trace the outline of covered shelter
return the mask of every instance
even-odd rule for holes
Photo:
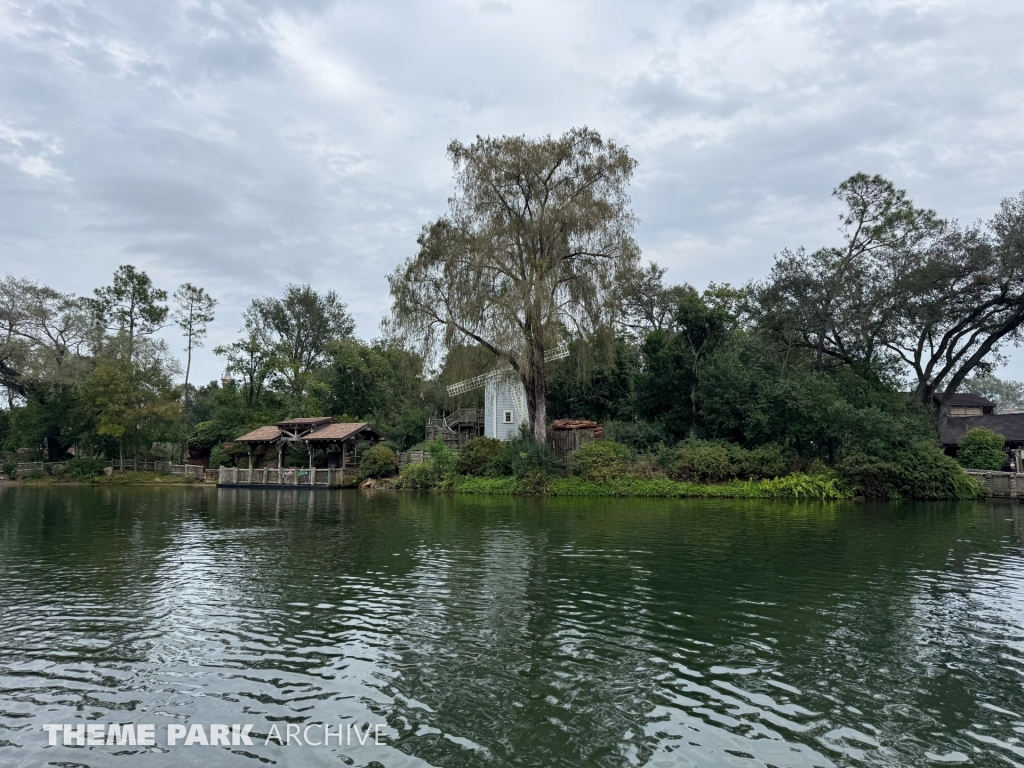
[[[351,423],[336,422],[331,416],[291,419],[255,429],[232,442],[246,446],[248,457],[248,470],[240,483],[237,467],[227,480],[219,479],[218,484],[333,485],[343,482],[345,470],[354,470],[359,464],[357,449],[363,444],[375,444],[383,439],[383,435],[365,422]],[[286,452],[300,444],[306,448],[309,459],[308,470],[292,470],[284,466]],[[276,450],[276,468],[265,467],[261,469],[254,468],[253,457],[262,448],[264,457]],[[326,466],[322,469],[315,468],[315,457],[317,449],[324,452]],[[319,483],[319,472],[325,472],[326,483]]]

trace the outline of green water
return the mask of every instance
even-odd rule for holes
[[[552,500],[189,488],[52,488],[0,486],[0,767],[12,766],[630,766],[896,766],[956,763],[999,766],[1024,765],[1024,518],[1016,507],[992,505],[891,505],[642,500]],[[169,723],[254,723],[252,747],[47,746],[46,723],[156,723],[158,745]],[[263,743],[272,725],[384,723],[385,745],[283,746]]]

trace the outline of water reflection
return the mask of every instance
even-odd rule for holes
[[[257,759],[283,765],[487,766],[753,766],[914,765],[954,762],[1002,766],[1023,762],[1024,582],[1018,509],[977,505],[836,505],[598,500],[542,500],[265,490],[1,488],[0,493],[0,765],[109,765],[144,759],[151,765],[247,765]],[[271,724],[388,723],[389,746],[265,747],[150,750],[127,747],[45,748],[44,722],[241,722]]]

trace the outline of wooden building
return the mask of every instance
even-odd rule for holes
[[[355,471],[359,464],[357,451],[361,444],[377,444],[383,437],[377,430],[365,423],[340,423],[329,417],[293,419],[258,428],[232,441],[246,447],[248,456],[248,469],[222,468],[217,485],[298,485],[336,487],[344,482],[345,473]],[[308,469],[286,468],[284,464],[287,452],[301,444],[308,453]],[[317,450],[323,454],[323,467],[315,467]]]

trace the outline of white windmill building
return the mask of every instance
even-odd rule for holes
[[[517,436],[521,424],[528,423],[528,413],[524,388],[518,376],[508,364],[491,372],[447,386],[447,394],[453,397],[478,388],[484,387],[484,436],[504,440]],[[567,357],[570,352],[566,344],[545,353],[544,362],[549,362]]]

